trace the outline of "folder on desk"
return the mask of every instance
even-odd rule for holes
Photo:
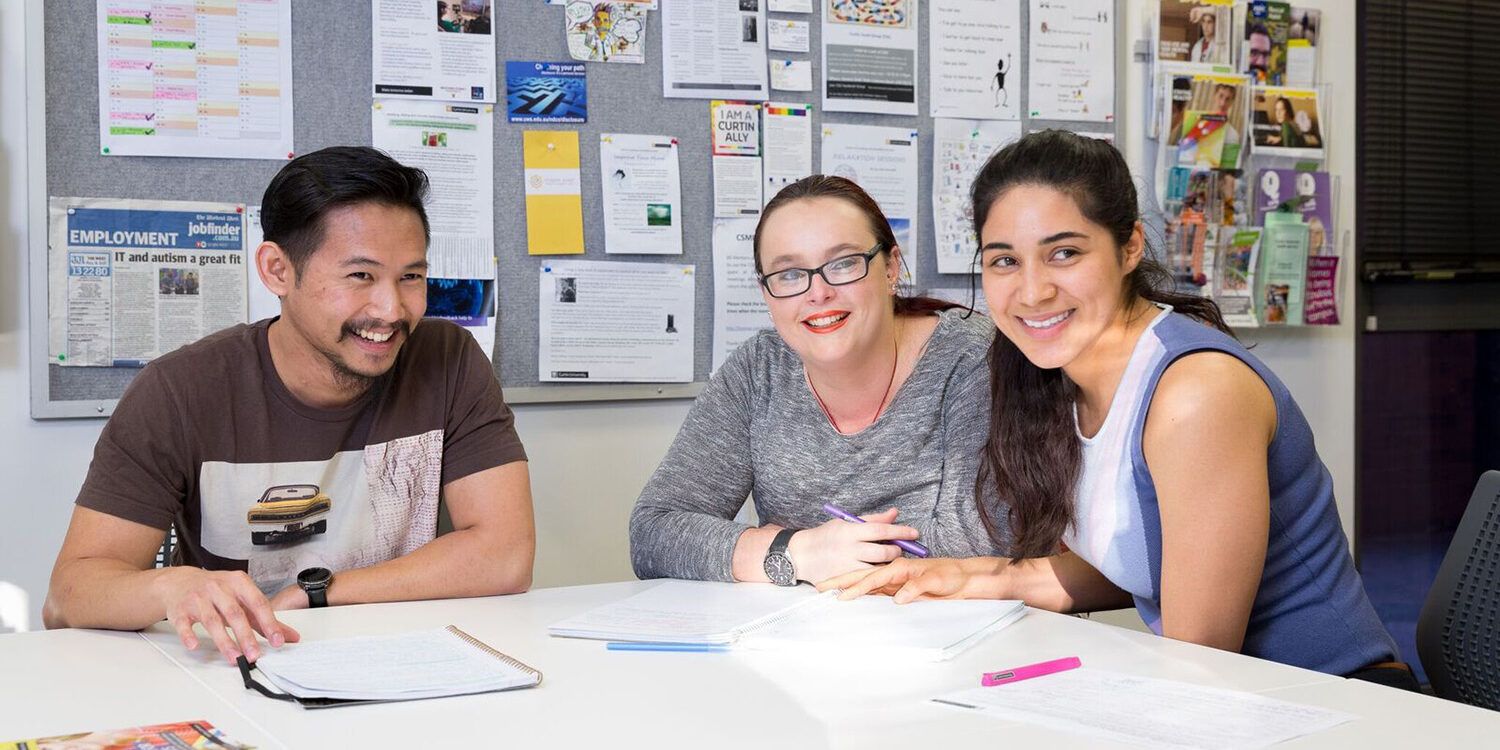
[[[542,673],[451,625],[445,628],[396,635],[341,638],[293,644],[263,654],[252,668],[241,656],[239,663],[246,688],[280,700],[292,700],[309,709],[362,703],[400,701],[471,694],[533,687],[541,683]],[[279,693],[254,680],[250,670],[259,670]]]
[[[887,596],[866,596],[839,602],[834,591],[821,594],[806,586],[784,588],[766,584],[669,580],[628,598],[589,611],[550,626],[547,632],[554,636],[620,641],[731,646],[743,650],[789,651],[819,655],[856,653],[928,661],[945,661],[1020,618],[1025,610],[1022,601],[962,600],[925,601],[899,605]]]

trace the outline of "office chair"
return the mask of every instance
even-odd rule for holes
[[[1435,692],[1440,697],[1500,711],[1500,471],[1489,471],[1481,475],[1419,617],[1416,637],[1418,653]]]

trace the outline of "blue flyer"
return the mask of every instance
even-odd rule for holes
[[[587,123],[587,104],[585,64],[580,62],[548,62],[506,61],[506,109],[508,122],[567,123]]]

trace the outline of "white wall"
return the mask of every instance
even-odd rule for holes
[[[37,626],[50,568],[102,423],[94,420],[37,422],[30,419],[26,272],[27,212],[26,178],[25,17],[27,3],[4,2],[0,4],[0,169],[6,177],[0,185],[0,420],[0,471],[8,491],[0,497],[0,579],[17,583],[31,595],[32,623]],[[686,401],[517,406],[518,426],[530,456],[539,540],[535,584],[549,586],[631,578],[624,526],[635,497],[687,413]],[[1312,423],[1323,458],[1332,471],[1346,528],[1353,526],[1353,376],[1352,273],[1344,273],[1344,324],[1335,328],[1263,332],[1247,337],[1259,343],[1255,352],[1285,379]],[[1355,38],[1353,4],[1347,0],[1306,0],[1298,4],[1325,9],[1322,74],[1332,84],[1330,169],[1346,181],[1337,221],[1341,228],[1353,228]],[[1139,167],[1144,77],[1141,66],[1132,62],[1121,112],[1123,142],[1134,167]],[[1143,36],[1137,19],[1144,18],[1147,0],[1128,0],[1129,38]]]

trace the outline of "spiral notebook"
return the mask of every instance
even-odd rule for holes
[[[793,651],[814,654],[862,653],[929,661],[947,660],[1022,617],[1025,609],[1023,602],[1003,600],[945,600],[897,604],[888,596],[865,596],[849,601],[838,601],[835,590],[821,594],[807,586],[785,588],[764,584],[669,580],[630,597],[551,625],[549,635],[614,641],[727,646],[743,650]]]
[[[398,701],[453,696],[533,687],[541,683],[542,673],[451,625],[443,628],[394,635],[339,638],[292,644],[263,654],[252,667],[241,658],[240,666],[246,687],[273,698],[295,701],[310,709],[355,703]],[[280,693],[275,693],[252,679],[250,669],[258,670]]]

